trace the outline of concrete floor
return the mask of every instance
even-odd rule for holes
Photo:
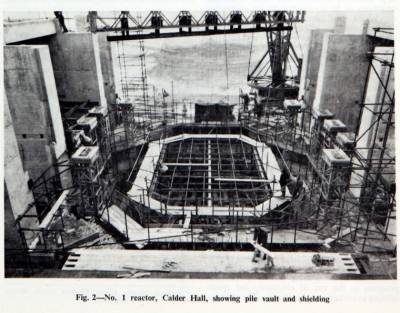
[[[190,228],[170,228],[166,227],[158,228],[144,228],[127,215],[125,220],[125,215],[121,209],[114,205],[107,210],[103,212],[102,220],[108,222],[118,231],[128,237],[131,242],[136,244],[140,247],[146,244],[149,240],[153,242],[163,242],[186,243],[194,242],[231,243],[239,242],[240,243],[250,243],[254,241],[254,229],[239,230],[237,234],[234,228],[216,233],[210,233],[204,234],[202,229],[193,229],[193,237]],[[275,230],[273,234],[273,244],[288,244],[293,243],[296,236],[296,244],[322,244],[325,242],[312,230],[303,231],[297,230],[296,235],[294,230],[287,229],[283,230]],[[128,229],[126,230],[126,225]]]
[[[257,263],[252,262],[253,252],[223,251],[217,251],[209,250],[205,251],[163,250],[100,250],[74,249],[64,265],[63,270],[127,271],[127,267],[143,271],[218,273],[311,273],[338,274],[360,274],[360,273],[350,254],[334,253],[320,253],[321,256],[326,256],[335,260],[333,266],[322,266],[318,267],[312,263],[312,258],[315,253],[305,252],[273,252],[275,265],[272,269],[266,268],[266,261],[261,261]]]

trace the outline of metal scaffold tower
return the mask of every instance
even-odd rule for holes
[[[87,130],[90,141],[85,145],[80,146],[71,157],[72,171],[75,184],[79,193],[79,204],[78,215],[83,216],[96,216],[105,208],[112,189],[113,164],[111,164],[111,155],[112,147],[110,135],[110,128],[108,116],[106,110],[100,107],[96,107],[90,110],[88,114],[82,117],[80,122]]]
[[[308,191],[301,200],[297,199],[292,202],[293,211],[302,203],[302,214],[292,220],[292,225],[299,227],[309,221],[318,235],[326,239],[327,246],[334,242],[353,246],[356,252],[391,252],[395,246],[396,231],[395,186],[394,112],[394,60],[393,41],[389,38],[383,38],[382,34],[393,36],[392,29],[375,29],[375,36],[368,36],[372,43],[370,51],[364,56],[369,62],[368,74],[365,80],[364,95],[361,101],[356,133],[349,132],[348,127],[331,112],[327,110],[320,110],[303,107],[301,100],[285,99],[279,113],[263,116],[247,116],[241,120],[243,126],[256,132],[261,140],[269,143],[276,149],[282,166],[288,168],[293,174],[306,182]],[[252,104],[247,94],[240,94],[245,109]]]
[[[364,234],[364,245],[370,233],[376,233],[386,239],[393,240],[394,236],[393,229],[395,225],[395,171],[394,120],[395,99],[394,82],[394,47],[380,47],[376,44],[379,39],[379,35],[386,34],[393,35],[393,29],[374,28],[373,47],[367,55],[369,62],[368,76],[366,82],[363,100],[361,104],[355,140],[355,148],[352,153],[353,167],[357,169],[351,179],[350,186],[359,196],[360,213],[367,221],[366,226],[359,231]]]
[[[149,103],[146,63],[145,49],[143,40],[139,40],[139,50],[137,54],[133,54],[132,47],[130,46],[126,47],[122,41],[117,43],[117,55],[119,66],[120,86],[123,97],[123,102],[128,102],[133,104],[135,116],[140,117],[150,118],[151,114],[151,110]],[[128,52],[126,53],[127,48]]]
[[[139,139],[138,136],[141,138],[147,128],[149,123],[152,119],[153,112],[152,107],[149,103],[149,87],[147,79],[146,58],[146,53],[143,39],[138,41],[138,45],[125,45],[123,40],[116,42],[116,57],[118,61],[118,73],[120,84],[120,91],[122,96],[117,99],[115,112],[116,116],[116,126],[115,135],[116,143],[124,143],[124,146],[128,147]],[[122,11],[119,18],[121,23],[128,23],[127,19],[132,18],[128,11]],[[125,35],[129,33],[128,29],[124,34]],[[142,30],[134,30],[139,33]]]

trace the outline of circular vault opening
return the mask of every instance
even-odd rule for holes
[[[274,196],[279,189],[277,182],[280,175],[280,170],[274,155],[269,147],[262,143],[242,135],[228,135],[184,134],[149,143],[148,149],[132,187],[128,194],[133,199],[164,213],[179,214],[183,212],[193,211],[197,214],[231,214],[235,211],[241,211],[241,215],[261,215],[280,205],[284,200]]]

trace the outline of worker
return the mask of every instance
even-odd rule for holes
[[[267,266],[266,264],[267,268],[268,268],[270,269],[274,267],[274,264],[273,257],[272,257],[268,255],[267,256]]]
[[[274,267],[273,254],[267,249],[259,244],[255,242],[252,243],[252,244],[255,248],[252,260],[252,262],[258,263],[260,261],[267,261],[266,267],[269,269],[273,268]]]
[[[183,105],[183,117],[186,118],[187,114],[187,107],[185,103]]]
[[[253,110],[258,120],[260,120],[262,116],[263,112],[263,108],[261,103],[259,103],[255,100],[254,108]]]
[[[244,112],[247,112],[248,111],[249,101],[250,103],[250,98],[248,94],[241,91],[240,95],[240,98],[244,99],[243,100],[243,106]]]
[[[244,99],[244,111],[247,112],[249,108],[250,98],[248,94],[245,94]]]
[[[290,174],[286,167],[284,168],[281,174],[279,181],[281,187],[281,191],[282,197],[285,197],[286,193],[286,187],[287,185],[290,181]]]
[[[89,146],[93,145],[93,141],[92,138],[91,138],[83,133],[80,133],[80,141],[84,144],[82,145]]]
[[[254,252],[252,260],[252,262],[257,263],[258,263],[258,262],[261,258],[262,254],[261,256],[261,251],[257,249],[255,249]]]
[[[319,254],[314,254],[312,257],[312,263],[316,265],[317,267],[324,266],[333,266],[334,264],[335,259],[333,257],[327,256],[322,256]]]
[[[389,205],[389,198],[387,193],[383,188],[379,187],[377,187],[376,192],[376,196],[374,200],[373,199],[374,212],[374,216],[375,220],[384,224],[387,213],[387,212]]]
[[[160,165],[160,172],[164,174],[165,173],[169,170],[168,166],[164,164],[161,162]]]
[[[121,99],[118,94],[118,93],[115,94],[116,102],[117,105],[121,103],[122,100]]]
[[[54,13],[59,22],[60,25],[64,33],[68,32],[68,30],[65,24],[64,17],[61,11],[54,11]]]
[[[116,115],[116,122],[119,126],[120,123],[122,123],[123,117],[123,110],[121,106],[122,101],[117,92],[115,95],[116,99],[115,101],[116,107],[116,111],[115,109]]]
[[[129,27],[128,16],[127,12],[123,11],[120,19],[121,23],[121,28],[122,36],[129,36]]]
[[[305,188],[304,187],[304,182],[299,175],[298,177],[294,177],[291,179],[291,183],[290,183],[293,187],[292,186],[293,190],[292,195],[293,199],[301,199],[302,195],[303,196]]]

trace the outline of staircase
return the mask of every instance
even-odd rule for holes
[[[104,211],[101,217],[102,221],[103,221],[109,224],[119,232],[122,234],[129,240],[129,232],[132,231],[132,232],[137,231],[143,229],[143,227],[129,216],[124,213],[119,207],[115,205],[111,205],[108,209],[104,210]]]

